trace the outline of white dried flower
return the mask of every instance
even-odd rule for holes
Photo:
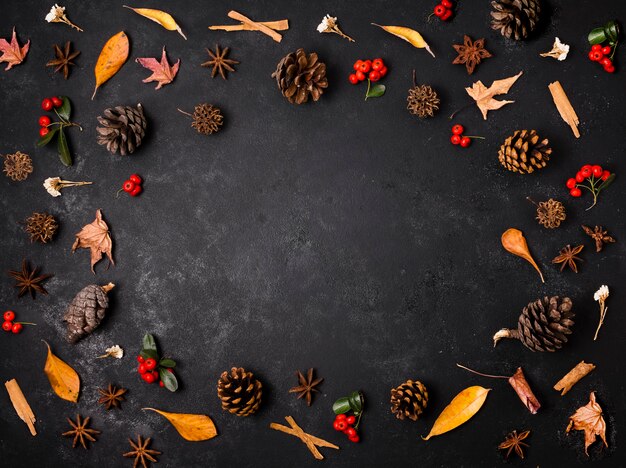
[[[562,61],[566,59],[570,49],[569,45],[562,43],[558,37],[555,37],[555,40],[553,44],[552,49],[548,52],[540,54],[540,56],[545,57],[551,57],[556,59]]]
[[[99,358],[114,357],[112,358],[120,359],[123,357],[124,353],[123,349],[118,345],[113,345],[115,346],[110,347],[105,350],[106,354],[97,357]]]
[[[58,4],[54,4],[51,8],[49,13],[46,15],[45,20],[49,23],[64,23],[82,32],[83,30],[79,27],[71,22],[68,18],[65,13],[65,7],[59,6]]]
[[[606,307],[605,302],[609,295],[609,288],[605,285],[601,285],[601,287],[595,292],[594,297],[595,301],[599,302],[600,308],[600,314],[599,323],[594,336],[594,341],[597,339],[599,331],[603,324],[605,319],[608,308]]]
[[[89,185],[93,182],[77,182],[61,180],[59,177],[50,177],[44,181],[43,185],[46,190],[51,196],[56,197],[61,196],[61,191],[63,188],[77,186]]]
[[[328,14],[326,14],[319,25],[317,27],[318,33],[333,33],[337,34],[351,42],[356,42],[352,38],[343,33],[338,26],[337,21],[337,17],[333,17]]]
[[[594,300],[599,302],[601,301],[605,301],[607,297],[608,298],[609,294],[609,290],[608,286],[604,285],[603,285],[595,292],[594,296]]]

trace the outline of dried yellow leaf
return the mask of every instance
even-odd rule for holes
[[[48,349],[47,357],[45,364],[44,371],[47,376],[53,390],[59,397],[65,400],[73,402],[77,402],[80,389],[80,378],[74,369],[51,352],[49,344],[44,341]]]
[[[142,408],[145,410],[153,411],[165,417],[175,428],[183,438],[189,441],[202,441],[211,439],[217,435],[217,430],[211,418],[205,415],[197,414],[171,413],[152,408]]]
[[[92,96],[92,101],[100,86],[116,74],[128,58],[129,52],[129,41],[127,36],[123,30],[109,39],[105,44],[99,56],[94,70],[96,81],[94,92]]]
[[[180,27],[171,15],[168,13],[160,10],[144,8],[134,8],[123,4],[123,7],[133,10],[134,12],[159,24],[166,29],[172,31],[176,31],[186,40],[187,40],[186,36],[182,31]]]
[[[412,45],[417,48],[425,48],[434,58],[435,56],[429,46],[420,33],[412,29],[406,27],[398,26],[385,26],[374,23],[370,23],[381,28],[387,32],[400,38],[408,42]]]

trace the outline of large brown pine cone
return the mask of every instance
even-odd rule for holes
[[[426,388],[420,381],[407,380],[406,382],[391,390],[391,411],[397,418],[402,420],[407,417],[415,422],[427,406],[428,398],[428,393]]]
[[[556,296],[548,298],[547,296],[528,304],[519,316],[517,330],[502,329],[494,335],[494,347],[501,338],[511,338],[520,340],[527,348],[533,351],[547,351],[552,352],[561,348],[567,341],[567,335],[571,334],[571,328],[574,324],[573,319],[575,315],[572,311],[572,302],[568,297],[560,298]]]
[[[545,167],[552,152],[548,139],[541,139],[535,130],[517,130],[505,140],[500,149],[498,155],[501,164],[510,171],[522,174],[528,174]]]
[[[294,52],[289,54],[280,60],[275,71],[271,76],[275,78],[279,89],[287,100],[293,104],[302,104],[308,101],[309,96],[316,102],[323,93],[323,90],[328,87],[328,83],[326,75],[326,65],[320,62],[316,53],[308,54],[301,48]]]
[[[526,39],[535,28],[539,21],[541,9],[540,0],[496,0],[491,2],[493,9],[491,13],[492,18],[491,25],[492,29],[500,31],[503,36],[517,40]]]
[[[111,283],[103,286],[93,284],[85,287],[75,296],[65,312],[63,320],[67,323],[67,340],[72,343],[75,343],[93,332],[99,325],[104,318],[109,304],[107,293],[115,286]]]
[[[222,373],[218,382],[218,395],[222,403],[222,408],[227,411],[238,416],[248,416],[255,413],[260,406],[262,394],[262,385],[260,381],[255,378],[253,374],[240,367],[240,368],[233,367],[230,372],[226,371]]]
[[[122,155],[132,154],[136,148],[140,146],[144,137],[147,124],[142,105],[139,103],[136,107],[124,106],[120,106],[105,109],[104,116],[98,116],[97,119],[101,125],[96,128],[98,134],[97,139],[98,144],[105,145],[112,154],[118,153]]]

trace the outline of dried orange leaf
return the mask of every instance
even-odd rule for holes
[[[374,23],[372,25],[378,26],[387,32],[408,42],[412,45],[417,48],[425,48],[434,58],[435,56],[421,34],[419,32],[409,28],[401,26],[385,26]]]
[[[123,4],[124,7],[132,10],[136,13],[155,22],[159,24],[166,29],[172,31],[177,31],[186,41],[187,39],[185,35],[181,29],[172,16],[168,13],[160,10],[144,8],[134,8]]]
[[[489,110],[495,110],[499,109],[505,105],[515,101],[500,101],[493,98],[495,95],[506,94],[523,72],[521,70],[518,74],[505,79],[493,81],[490,87],[488,88],[480,81],[473,83],[472,87],[465,88],[468,95],[474,99],[485,120],[487,119],[487,114]]]
[[[606,447],[609,447],[605,437],[606,428],[606,424],[603,417],[602,409],[596,401],[595,392],[591,392],[590,396],[590,400],[588,404],[578,409],[574,415],[570,416],[570,421],[566,430],[567,434],[571,429],[585,431],[585,454],[588,454],[588,447],[596,441],[596,436],[600,436]]]
[[[436,420],[429,434],[423,439],[428,440],[434,436],[440,435],[456,428],[466,422],[480,410],[485,401],[490,390],[479,386],[473,386],[465,389],[459,393],[443,411]]]
[[[205,415],[197,414],[171,413],[152,408],[142,408],[145,410],[153,411],[165,417],[175,428],[183,438],[189,441],[202,441],[211,439],[217,435],[217,430],[211,418]]]
[[[94,265],[102,258],[103,254],[107,254],[110,264],[114,264],[112,256],[112,240],[110,236],[108,226],[102,218],[102,214],[100,208],[96,212],[96,217],[93,222],[84,226],[76,235],[76,239],[72,247],[72,252],[79,248],[89,248],[91,252],[91,269],[95,274]]]
[[[65,400],[73,402],[77,402],[80,389],[80,378],[74,369],[51,352],[49,344],[44,341],[48,348],[47,358],[45,364],[44,371],[47,376],[53,390],[59,397]]]
[[[509,228],[502,234],[501,239],[502,246],[509,252],[526,260],[533,266],[540,275],[542,283],[545,283],[543,276],[538,266],[531,255],[527,245],[527,243],[521,231],[515,228]]]
[[[10,70],[15,65],[21,64],[28,52],[30,44],[30,39],[25,45],[20,47],[16,37],[16,32],[14,27],[10,44],[5,38],[0,38],[0,52],[4,53],[0,57],[0,63],[7,62],[7,66],[4,70]]]
[[[127,36],[123,30],[109,39],[105,44],[99,56],[94,70],[96,81],[94,92],[92,98],[92,101],[99,87],[115,75],[126,61],[129,54],[129,41]]]
[[[180,63],[180,59],[172,66],[169,65],[166,53],[165,47],[163,47],[162,56],[160,62],[154,58],[137,58],[136,62],[154,73],[142,81],[144,83],[155,81],[158,83],[155,89],[160,89],[163,85],[171,83],[174,79],[179,69]]]

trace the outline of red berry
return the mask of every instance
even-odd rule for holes
[[[595,44],[591,46],[591,51],[601,51],[602,49],[602,45],[600,44]]]
[[[63,104],[63,100],[58,97],[52,97],[51,100],[55,108],[61,107]]]
[[[359,71],[365,74],[366,73],[368,73],[371,69],[371,61],[368,60],[360,63],[358,71]]]
[[[155,379],[156,380],[154,381],[159,380],[159,372],[155,370],[154,369],[151,373]]]
[[[359,80],[356,75],[357,74],[350,74],[349,77],[349,82],[354,85],[357,84],[358,84]]]
[[[343,414],[339,414],[336,416],[336,420],[346,420],[347,418],[346,414],[345,414],[341,413]]]
[[[137,360],[139,363],[143,363],[145,362],[144,358],[140,355],[138,357],[137,355]]]
[[[605,46],[601,48],[601,50],[602,54],[607,55],[611,54],[612,50],[610,46]]]
[[[338,420],[340,421],[336,421],[337,425],[339,431],[343,431],[347,429],[347,424],[345,420]]]
[[[44,111],[48,111],[52,110],[53,106],[53,103],[51,99],[47,98],[46,98],[42,101],[41,106]]]
[[[136,185],[132,191],[128,193],[133,197],[135,197],[139,195],[142,191],[142,189],[140,185]]]
[[[574,197],[580,197],[582,194],[581,190],[578,188],[574,188],[570,190],[570,195]]]
[[[357,435],[357,431],[352,427],[348,427],[350,428],[347,428],[346,433],[348,436],[349,437],[353,437]]]
[[[576,173],[575,180],[578,183],[582,183],[585,179],[581,173],[580,171]]]
[[[388,70],[389,69],[385,66],[384,66],[379,70],[378,70],[381,76],[382,77],[383,77],[387,74]]]
[[[446,12],[446,8],[443,4],[439,4],[435,6],[433,12],[437,17],[441,18]]]
[[[371,70],[373,71],[370,71],[368,76],[369,80],[373,82],[378,82],[376,81],[380,80],[381,76],[379,72],[375,70]]]
[[[446,9],[445,13],[439,18],[443,21],[446,21],[451,18],[453,14],[452,10],[448,9]]]
[[[156,379],[154,375],[151,373],[147,372],[147,373],[142,374],[141,377],[144,381],[150,384],[154,383]]]
[[[603,172],[603,171],[602,167],[598,165],[594,165],[591,169],[592,173],[593,176],[597,178],[601,177]]]
[[[355,75],[359,81],[362,81],[366,78],[365,73],[360,70],[358,70]]]
[[[358,443],[360,441],[360,437],[357,435],[356,435],[352,437],[349,437],[349,439],[351,442]]]
[[[359,70],[360,64],[364,61],[360,60],[358,60],[354,63],[353,68],[356,72],[357,71]]]
[[[464,131],[464,127],[462,125],[458,124],[457,124],[452,127],[452,133],[456,135],[462,135]]]
[[[566,183],[566,187],[570,189],[574,188],[576,185],[576,180],[573,178],[569,178]]]
[[[2,325],[2,329],[7,332],[9,332],[12,330],[13,324],[11,321],[4,321]]]
[[[442,0],[441,3],[445,8],[449,9],[453,8],[454,5],[453,4],[450,0]]]
[[[354,416],[350,416],[346,418],[346,422],[350,425],[354,425],[356,421],[356,417]]]
[[[136,184],[129,180],[126,180],[123,185],[122,188],[125,192],[129,193],[133,191],[135,189],[136,185]]]
[[[39,133],[40,137],[42,137],[46,136],[49,132],[49,128],[47,127],[42,127],[39,129]]]
[[[22,331],[23,327],[24,326],[20,323],[14,323],[11,330],[13,334],[18,334]]]
[[[590,166],[585,166],[581,169],[580,174],[585,178],[586,178],[590,177],[592,173],[591,168]]]
[[[615,68],[612,64],[611,66],[604,67],[605,72],[609,73],[613,73],[615,72]]]
[[[612,66],[612,62],[610,58],[606,57],[604,57],[599,61],[600,65],[604,67],[605,68],[611,66]]]
[[[372,70],[378,71],[385,66],[383,61],[381,58],[377,58],[372,61]]]
[[[147,370],[144,363],[141,363],[138,367],[138,373],[143,375],[144,374],[148,371]]]
[[[153,371],[151,370],[155,369],[157,364],[156,360],[152,358],[147,358],[149,359],[145,359],[144,363],[146,370]]]
[[[341,431],[340,426],[339,428],[340,421],[335,420],[333,423],[333,428],[337,431]]]
[[[129,180],[136,184],[142,184],[142,178],[137,174],[132,174],[129,178]]]
[[[165,385],[163,381],[159,381],[159,385],[160,387],[164,387]]]
[[[611,173],[607,170],[604,170],[601,176],[601,178],[604,182],[606,180],[610,177]]]
[[[460,135],[453,134],[450,139],[450,140],[453,145],[457,145],[460,144],[461,140],[461,139]]]
[[[460,141],[460,146],[464,148],[466,148],[470,146],[471,144],[471,139],[468,137],[462,137]]]
[[[603,55],[601,51],[592,51],[590,54],[590,59],[593,61],[598,61],[598,62],[603,59],[604,56]]]
[[[41,116],[40,118],[39,116],[38,122],[40,127],[44,127],[48,126],[51,122],[51,121],[50,117],[46,116]]]
[[[174,372],[172,368],[166,368],[167,371],[173,374]]]
[[[4,320],[7,321],[13,321],[15,318],[15,314],[13,311],[9,310],[7,310],[3,315]]]

